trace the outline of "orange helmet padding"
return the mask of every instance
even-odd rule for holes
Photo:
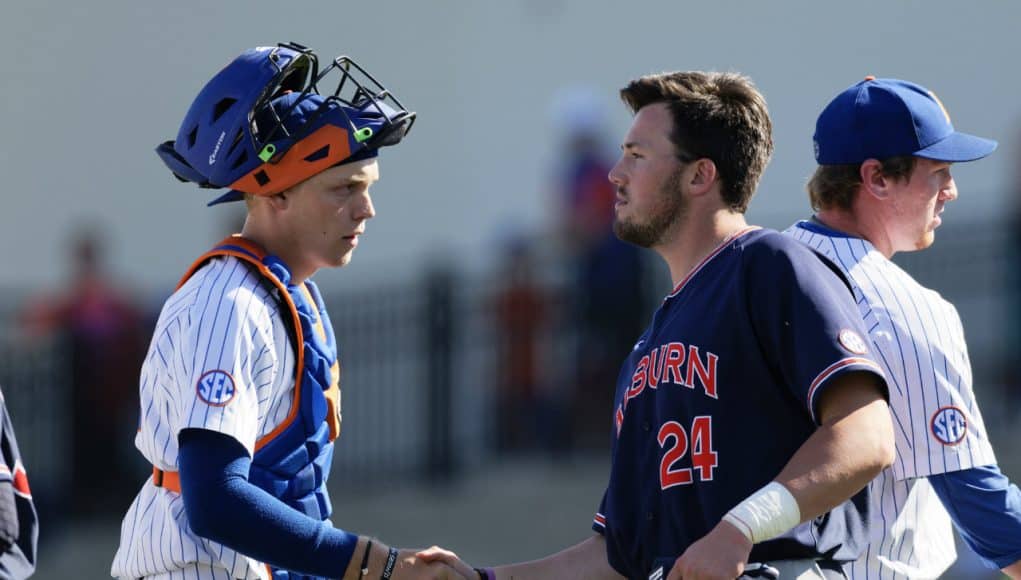
[[[261,196],[269,196],[277,194],[324,170],[337,164],[351,156],[348,131],[335,125],[325,124],[291,147],[279,161],[261,164],[228,186],[234,190]],[[323,148],[328,148],[323,155]]]

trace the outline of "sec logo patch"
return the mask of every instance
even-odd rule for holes
[[[838,338],[841,345],[850,352],[856,354],[866,354],[868,351],[867,345],[861,336],[855,331],[849,329],[845,329],[840,331]]]
[[[200,377],[196,385],[196,391],[199,398],[206,403],[213,406],[225,406],[233,399],[236,392],[234,381],[230,374],[221,370],[213,370],[205,373]]]
[[[943,445],[952,446],[959,444],[964,438],[967,432],[967,419],[965,413],[961,409],[951,406],[939,408],[934,414],[930,422],[930,430],[933,436]]]

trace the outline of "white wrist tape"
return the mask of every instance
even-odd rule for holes
[[[774,481],[754,493],[724,515],[723,520],[728,521],[740,530],[754,544],[774,538],[792,529],[801,522],[800,510],[795,498],[785,486]]]

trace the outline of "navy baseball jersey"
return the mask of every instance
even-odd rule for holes
[[[613,420],[612,466],[609,483],[593,527],[605,536],[610,565],[629,578],[646,577],[655,559],[676,557],[711,530],[732,507],[775,478],[818,425],[817,405],[821,393],[842,373],[858,370],[876,374],[885,387],[881,367],[869,356],[863,323],[848,286],[829,262],[805,246],[772,230],[749,228],[730,237],[693,269],[665,300],[623,366],[617,382]],[[847,561],[858,557],[867,543],[868,493],[864,490],[824,516],[798,526],[782,536],[753,546],[751,562],[818,557]]]
[[[2,392],[0,392],[0,578],[18,580],[33,575],[37,561],[38,535],[38,519],[27,476],[15,435],[13,425]]]

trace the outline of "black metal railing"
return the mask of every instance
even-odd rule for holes
[[[340,347],[344,419],[330,477],[339,485],[375,486],[398,485],[411,481],[447,481],[468,469],[486,465],[499,450],[495,444],[503,337],[494,321],[492,298],[505,282],[498,274],[468,274],[443,266],[431,269],[418,278],[378,285],[369,289],[324,292]],[[1011,420],[992,412],[1013,407],[996,404],[1011,393],[990,391],[986,384],[997,379],[998,368],[1013,359],[1018,343],[1006,337],[1012,327],[1019,327],[1016,287],[1011,276],[1020,257],[1007,226],[948,225],[939,229],[936,247],[924,252],[900,254],[895,259],[922,283],[934,288],[958,306],[969,340],[977,390],[989,423]],[[27,341],[10,331],[0,335],[0,379],[37,496],[57,502],[69,479],[72,414],[79,411],[70,406],[70,354],[61,340]],[[578,377],[580,331],[567,313],[584,289],[567,290],[564,276],[549,275],[562,264],[546,263],[535,276],[552,300],[547,328],[536,337],[543,388],[562,400],[588,395],[572,386]],[[611,378],[608,384],[590,385],[590,389],[613,389]],[[1018,453],[1012,448],[999,448],[1000,455]],[[138,484],[145,478],[144,466],[139,467]],[[576,420],[579,413],[565,413],[561,417]]]

